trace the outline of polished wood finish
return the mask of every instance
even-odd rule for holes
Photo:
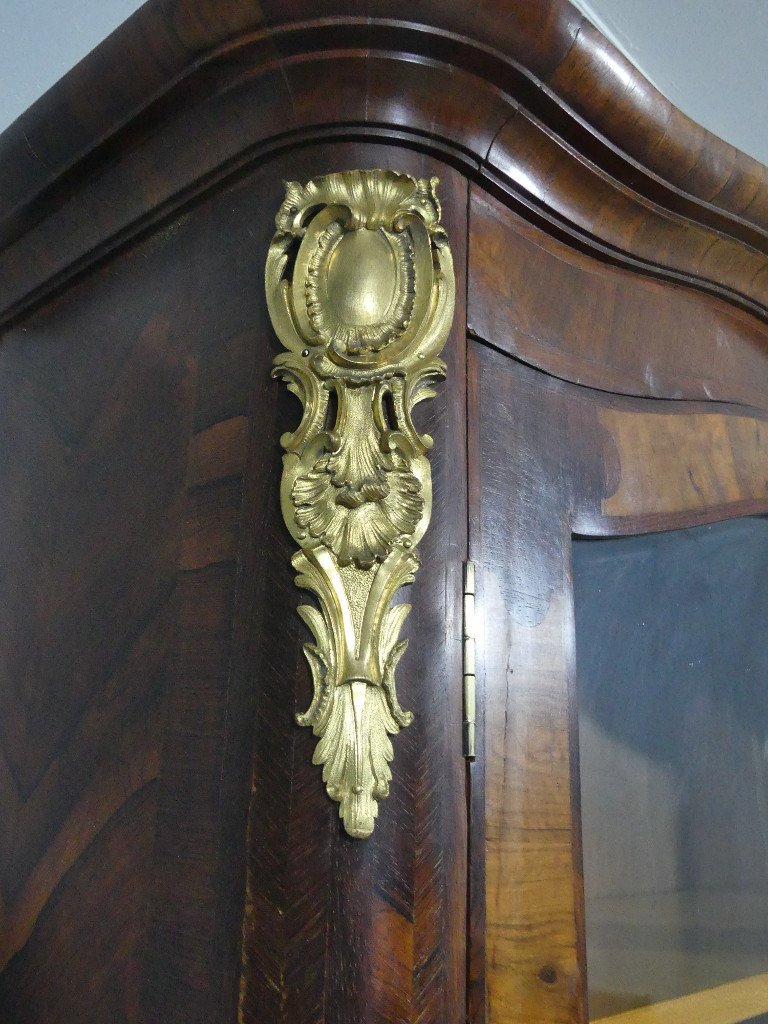
[[[768,1013],[768,974],[763,974],[706,990],[687,996],[597,1019],[600,1024],[694,1024],[705,1020],[710,1024],[746,1024]]]
[[[455,490],[455,465],[465,463],[465,403],[463,387],[466,285],[460,264],[457,279],[458,314],[445,351],[450,384],[420,410],[420,425],[438,440],[431,457],[434,503],[432,522],[419,548],[423,564],[407,597],[413,606],[404,631],[410,642],[399,671],[399,694],[404,707],[414,711],[414,723],[393,738],[395,757],[390,795],[382,804],[373,835],[364,841],[350,839],[340,827],[337,804],[328,800],[312,755],[317,741],[310,730],[298,730],[292,715],[310,705],[310,677],[301,649],[308,632],[294,611],[301,598],[288,567],[295,545],[283,529],[247,571],[260,579],[260,592],[248,621],[249,645],[243,667],[255,686],[255,722],[239,1016],[242,1024],[262,1024],[264,1020],[337,1024],[442,1022],[462,1019],[465,1003],[467,834],[465,773],[461,750],[461,689],[452,683],[461,676],[461,566],[466,554],[466,509],[463,489]],[[304,180],[335,167],[393,166],[417,176],[439,175],[446,228],[455,254],[466,251],[467,183],[460,175],[418,155],[359,146],[296,153],[269,169],[276,185],[290,174]],[[278,487],[267,487],[261,474],[251,491],[261,508],[258,533],[281,524]],[[253,461],[263,467],[268,455],[270,480],[279,481],[279,452],[259,428],[251,446]],[[279,420],[271,429],[272,440],[297,423],[298,403],[281,393],[277,400]],[[254,403],[263,403],[261,391],[254,391]]]
[[[316,740],[292,718],[309,700],[309,671],[300,648],[308,635],[295,610],[300,600],[289,565],[292,546],[279,514],[280,436],[297,422],[297,403],[269,377],[277,347],[259,281],[285,177],[307,178],[342,166],[394,166],[416,175],[439,175],[447,229],[457,255],[466,252],[467,183],[459,174],[422,156],[366,144],[312,148],[268,164],[110,264],[101,281],[88,279],[6,336],[2,365],[5,437],[6,648],[4,815],[5,971],[0,982],[0,1016],[20,1023],[80,1019],[107,1021],[323,1021],[458,1020],[465,1004],[466,798],[460,731],[450,727],[461,716],[460,667],[461,564],[466,554],[465,502],[452,496],[453,465],[464,463],[465,259],[458,261],[458,315],[447,353],[452,384],[431,403],[422,426],[442,440],[432,460],[436,505],[408,620],[409,649],[401,664],[401,699],[417,716],[413,726],[395,739],[398,769],[375,835],[364,844],[344,837],[311,755]],[[52,965],[72,958],[78,971],[62,976]],[[77,992],[74,981],[91,970],[95,976]],[[40,986],[41,972],[56,975],[56,984]],[[81,898],[89,876],[95,892]]]
[[[3,573],[2,772],[2,948],[5,970],[0,977],[0,1017],[17,1022],[77,1019],[83,990],[88,992],[93,1019],[119,1019],[138,1010],[159,785],[163,721],[184,486],[184,448],[191,418],[193,376],[182,333],[170,325],[169,307],[178,296],[183,268],[164,265],[162,244],[126,271],[111,267],[5,337],[0,360],[2,421],[2,556]],[[125,273],[133,278],[133,302]]]
[[[615,490],[601,501],[601,524],[616,529],[617,522],[637,533],[639,520],[652,527],[661,519],[667,527],[676,515],[690,520],[698,515],[728,518],[733,512],[762,511],[768,501],[768,475],[765,470],[768,450],[768,424],[764,413],[761,418],[733,413],[726,416],[712,411],[684,412],[671,417],[665,408],[634,412],[614,406],[601,408],[597,418],[613,443],[614,471]],[[586,533],[593,522],[577,515],[575,521],[578,531]]]
[[[586,1014],[569,537],[658,530],[768,509],[764,463],[768,433],[768,171],[690,122],[653,89],[565,0],[413,3],[295,0],[152,0],[0,138],[0,374],[3,652],[0,781],[0,1018],[20,1023],[204,1024],[581,1024]],[[433,436],[434,519],[424,541],[400,677],[402,701],[417,717],[396,739],[396,776],[372,840],[346,839],[311,758],[314,739],[292,721],[311,690],[278,496],[280,433],[295,426],[297,403],[268,376],[277,345],[264,306],[262,271],[283,182],[359,166],[437,176],[457,271],[458,312],[447,349],[449,381],[421,416]],[[461,755],[461,564],[468,552],[478,562],[479,654],[478,759],[468,768]]]
[[[768,413],[723,406],[620,397],[563,382],[474,342],[470,350],[470,556],[477,562],[480,651],[479,681],[483,713],[478,760],[473,772],[471,848],[484,850],[484,876],[477,870],[471,897],[483,907],[474,920],[474,943],[485,951],[473,965],[472,990],[475,1020],[539,1024],[585,1020],[583,921],[575,721],[575,662],[570,556],[570,534],[607,535],[669,529],[768,510],[768,475],[765,470]]]
[[[720,301],[696,295],[688,289],[665,285],[623,269],[608,267],[560,242],[528,222],[474,185],[471,191],[468,317],[469,331],[503,351],[563,379],[603,390],[646,397],[713,400],[763,405],[768,388],[768,327]]]
[[[470,556],[477,564],[479,660],[478,679],[482,717],[472,791],[472,849],[485,863],[485,880],[474,879],[472,899],[484,905],[484,919],[476,923],[474,941],[484,946],[484,956],[473,968],[473,1021],[567,1022],[584,1021],[583,961],[579,931],[581,918],[577,830],[569,745],[574,680],[571,601],[568,580],[568,510],[561,467],[564,410],[554,419],[548,392],[535,389],[540,375],[476,343],[471,346],[469,368]]]
[[[212,0],[174,0],[172,4],[149,3],[0,138],[0,188],[5,199],[0,232],[0,318],[11,319],[77,273],[241,167],[278,147],[314,137],[387,136],[393,143],[427,150],[449,160],[485,187],[501,188],[505,201],[574,245],[608,259],[722,295],[762,316],[768,297],[768,171],[692,123],[672,107],[564,0],[492,4],[478,10],[427,0],[404,12],[394,0],[375,0],[362,12],[347,0],[321,4],[272,0],[255,8],[244,0],[222,6]]]

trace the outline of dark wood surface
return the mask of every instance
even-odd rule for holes
[[[474,856],[484,861],[484,877],[473,877],[472,902],[481,906],[472,941],[484,947],[484,956],[472,960],[472,1022],[539,1024],[581,1024],[585,1022],[580,871],[578,849],[578,814],[569,745],[573,736],[573,616],[568,576],[568,431],[565,409],[553,410],[536,386],[540,375],[475,342],[470,347],[469,376],[470,556],[477,564],[479,660],[480,746],[473,771],[471,841]]]
[[[177,82],[226,51],[253,40],[260,44],[262,60],[280,59],[297,48],[283,37],[295,35],[303,52],[309,52],[308,37],[344,45],[353,40],[368,49],[384,36],[388,43],[403,40],[402,52],[453,58],[509,94],[518,91],[537,113],[536,102],[556,122],[570,121],[569,130],[584,148],[588,135],[596,162],[610,169],[621,166],[629,184],[672,207],[687,197],[712,215],[720,211],[748,226],[768,229],[768,181],[764,167],[695,124],[663,97],[567,0],[529,0],[523,3],[496,2],[479,8],[422,0],[406,9],[391,0],[369,0],[365,3],[271,0],[256,8],[242,0],[225,5],[176,0],[166,5],[148,3],[90,57],[16,123],[3,141],[7,169],[14,160],[29,173],[25,179],[2,178],[14,207],[49,184],[51,175],[60,173]],[[591,127],[581,132],[575,114]],[[539,83],[547,85],[538,99]]]
[[[484,863],[473,871],[472,1021],[563,1024],[585,1020],[585,976],[574,687],[575,665],[572,585],[570,577],[570,534],[607,535],[671,529],[768,510],[768,413],[719,404],[620,397],[560,381],[474,341],[469,354],[470,555],[478,565],[480,660],[481,748],[473,771],[471,849]]]
[[[507,353],[564,379],[607,391],[649,397],[730,401],[765,407],[768,390],[768,326],[717,299],[701,296],[686,288],[669,286],[620,268],[608,267],[536,228],[475,185],[471,192],[468,318],[469,331]]]
[[[184,449],[191,419],[192,369],[178,310],[181,267],[165,264],[166,244],[161,243],[96,276],[5,338],[0,357],[2,436],[1,543],[3,631],[2,712],[2,827],[3,965],[0,987],[0,1018],[21,1022],[76,1020],[83,991],[88,993],[93,1020],[128,1019],[138,1005],[160,762],[184,479]]]
[[[657,530],[765,510],[768,433],[768,171],[676,112],[565,0],[485,4],[368,2],[152,0],[0,138],[0,425],[0,606],[3,610],[0,737],[0,1019],[20,1024],[234,1024],[462,1024],[468,1007],[472,1023],[582,1024],[585,1016],[569,538],[572,529],[595,535]],[[405,632],[412,642],[399,670],[401,697],[417,721],[395,738],[395,779],[371,841],[348,841],[311,759],[315,739],[292,719],[310,695],[287,535],[279,514],[280,434],[296,423],[298,404],[268,373],[277,345],[266,314],[261,275],[284,179],[373,165],[438,177],[458,275],[458,311],[448,348],[449,382],[420,414],[437,443],[432,462],[436,502]],[[481,611],[479,757],[468,771],[461,756],[460,576],[469,538]]]
[[[312,147],[265,165],[135,247],[6,335],[2,353],[4,610],[2,856],[4,974],[0,975],[0,1019],[36,1024],[46,1021],[249,1022],[442,1022],[461,1019],[465,1001],[466,787],[461,745],[461,565],[466,553],[465,450],[464,349],[467,182],[459,174],[420,155],[365,144]],[[307,178],[341,167],[392,165],[420,176],[437,174],[458,270],[458,315],[448,348],[449,383],[422,413],[423,426],[439,440],[432,460],[435,506],[405,632],[412,642],[399,670],[401,698],[416,722],[395,739],[394,781],[371,841],[348,840],[311,757],[317,740],[293,720],[309,699],[310,681],[301,646],[309,637],[295,610],[301,599],[289,561],[294,550],[279,513],[280,435],[296,423],[298,403],[269,373],[278,346],[263,303],[263,262],[286,177]]]
[[[712,292],[763,316],[768,297],[768,179],[766,169],[690,122],[655,90],[564,0],[499,1],[480,7],[424,0],[405,9],[395,0],[370,0],[366,4],[271,1],[255,7],[247,0],[236,0],[223,6],[210,0],[152,0],[0,137],[0,242],[0,318],[7,323],[86,267],[183,206],[245,163],[257,162],[273,149],[310,139],[385,136],[394,144],[414,146],[448,160],[486,187],[500,190],[505,202],[575,246],[611,261]]]
[[[449,379],[436,398],[421,406],[423,427],[437,440],[431,458],[434,493],[434,517],[419,549],[423,565],[406,597],[413,607],[403,630],[410,643],[398,673],[400,699],[416,716],[413,724],[393,738],[395,754],[390,795],[382,804],[373,835],[366,841],[351,840],[340,828],[338,805],[327,799],[319,768],[311,763],[316,740],[309,729],[298,729],[292,716],[308,707],[311,691],[309,671],[301,651],[308,632],[294,611],[301,598],[288,563],[295,547],[281,526],[278,488],[280,457],[274,440],[298,422],[298,405],[282,386],[275,388],[276,416],[267,439],[260,423],[253,439],[248,473],[257,473],[249,489],[261,512],[248,528],[258,546],[249,570],[259,591],[245,626],[248,639],[242,670],[255,694],[254,756],[248,831],[247,897],[243,936],[240,1020],[245,1024],[279,1021],[294,1024],[375,1024],[460,1021],[464,1015],[466,936],[466,787],[461,745],[461,569],[466,553],[464,322],[467,183],[461,176],[418,155],[372,147],[348,146],[302,151],[268,168],[272,183],[292,175],[302,180],[335,167],[390,166],[421,176],[438,173],[444,220],[458,264],[456,322],[446,349]],[[263,391],[255,388],[253,401],[263,407]],[[270,329],[262,312],[265,336]]]

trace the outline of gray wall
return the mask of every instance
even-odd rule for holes
[[[143,0],[0,0],[0,132],[10,124],[69,70],[80,61],[140,6]]]
[[[676,106],[711,131],[768,165],[768,117],[765,110],[768,97],[768,2],[764,0],[571,0]]]

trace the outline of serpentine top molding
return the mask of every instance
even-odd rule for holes
[[[314,594],[319,606],[303,605],[297,609],[315,637],[303,647],[313,675],[314,695],[309,709],[296,717],[319,737],[313,762],[323,765],[323,779],[350,836],[363,839],[372,833],[379,801],[388,795],[393,751],[390,737],[412,721],[412,715],[399,706],[394,673],[408,643],[398,636],[411,606],[391,603],[400,587],[412,581],[420,563],[415,548],[429,524],[432,502],[430,465],[426,456],[433,439],[416,431],[411,416],[415,404],[433,395],[432,384],[446,373],[440,355],[453,321],[455,290],[452,256],[441,221],[435,179],[419,179],[385,170],[351,170],[316,178],[304,186],[288,181],[267,258],[265,277],[268,308],[277,335],[287,351],[276,357],[273,370],[303,402],[303,418],[297,430],[280,438],[285,451],[280,500],[285,523],[301,550],[292,558],[298,585]]]
[[[664,97],[566,0],[517,5],[503,0],[477,7],[455,0],[425,0],[414,22],[395,0],[373,0],[363,9],[344,0],[218,4],[212,0],[150,0],[0,137],[0,324],[12,322],[75,274],[119,248],[202,190],[212,189],[235,168],[262,162],[278,146],[320,138],[400,139],[448,160],[483,187],[502,188],[507,204],[564,235],[570,246],[709,293],[768,320],[768,169],[693,123]],[[87,216],[71,211],[78,202],[88,207]]]

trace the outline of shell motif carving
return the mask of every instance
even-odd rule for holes
[[[428,526],[431,510],[430,437],[417,432],[411,418],[414,405],[434,394],[433,385],[446,374],[440,355],[453,320],[455,290],[452,259],[436,193],[437,179],[422,180],[385,170],[353,170],[319,177],[305,185],[288,182],[266,263],[267,302],[273,326],[286,351],[276,357],[273,370],[301,400],[304,414],[298,428],[280,439],[285,450],[280,499],[285,522],[300,550],[292,558],[298,586],[312,593],[318,603],[297,608],[315,638],[304,646],[315,686],[311,705],[297,720],[320,737],[313,756],[350,837],[370,836],[381,800],[388,795],[393,753],[391,738],[413,718],[398,705],[394,673],[408,642],[399,635],[411,606],[391,601],[400,587],[412,581],[420,562],[415,548]]]

